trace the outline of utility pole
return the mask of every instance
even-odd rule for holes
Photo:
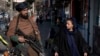
[[[13,18],[13,0],[10,0],[10,20],[14,19]]]
[[[32,12],[35,13],[35,5],[33,1],[32,6]]]

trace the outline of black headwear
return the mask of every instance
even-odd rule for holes
[[[17,4],[15,7],[15,8],[17,11],[21,11],[26,8],[28,8],[28,4],[29,3],[24,2]]]

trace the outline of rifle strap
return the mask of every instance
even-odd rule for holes
[[[14,34],[15,32],[15,35],[18,29],[19,17],[19,16],[18,14],[16,25]]]

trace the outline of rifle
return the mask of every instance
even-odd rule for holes
[[[18,34],[20,36],[24,36],[24,38],[25,38],[27,43],[31,46],[31,48],[37,51],[38,52],[43,53],[42,47],[40,43],[38,43],[40,42],[36,40],[36,37],[25,35],[19,28],[16,32],[16,34]]]
[[[9,48],[9,43],[4,39],[2,35],[0,35],[0,40],[6,47],[7,45],[7,50],[4,51],[3,55],[6,56],[21,56],[22,55],[20,50],[16,48]]]

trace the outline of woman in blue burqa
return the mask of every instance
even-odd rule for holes
[[[54,56],[88,56],[89,54],[88,55],[89,51],[89,47],[83,38],[81,32],[77,30],[79,29],[77,29],[75,24],[76,24],[72,18],[68,18],[65,22],[65,27],[64,27],[61,29],[59,31],[56,35],[54,41]]]

